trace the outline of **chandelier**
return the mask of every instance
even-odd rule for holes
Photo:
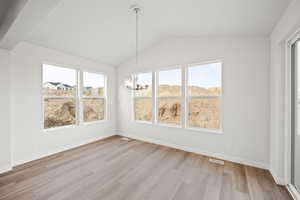
[[[135,31],[136,35],[135,40],[136,47],[135,58],[135,63],[136,67],[139,67],[139,56],[138,52],[139,46],[139,33],[138,24],[139,20],[138,19],[140,11],[141,13],[141,8],[137,5],[134,5],[130,6],[130,8],[135,13],[136,21]],[[125,87],[130,90],[144,90],[149,88],[149,85],[141,83],[138,83],[138,77],[135,75],[131,75],[125,79]]]

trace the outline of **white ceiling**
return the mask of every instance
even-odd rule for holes
[[[258,36],[265,36],[269,35],[272,29],[291,0],[87,0],[61,0],[58,4],[39,25],[35,27],[25,40],[44,46],[60,50],[69,53],[97,60],[107,64],[118,65],[134,55],[134,34],[135,22],[134,14],[129,10],[129,6],[135,3],[137,3],[143,7],[140,27],[141,33],[141,49],[145,48],[157,41],[163,38],[170,37],[178,37],[208,35],[235,35]]]

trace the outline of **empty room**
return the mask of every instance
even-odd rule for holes
[[[300,200],[300,0],[48,0],[0,0],[0,200]]]

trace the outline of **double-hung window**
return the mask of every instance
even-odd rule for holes
[[[207,129],[215,129],[217,130],[221,128],[221,119],[220,114],[221,110],[222,86],[221,73],[222,63],[210,63],[212,64],[195,65],[189,66],[187,71],[187,99],[188,113],[187,126],[190,127],[200,128]]]
[[[105,118],[105,110],[106,98],[105,83],[106,83],[104,74],[98,73],[83,72],[82,75],[82,85],[83,85],[81,93],[82,99],[81,98],[83,113],[83,122],[90,122],[104,120]]]
[[[152,96],[152,72],[147,72],[145,73],[139,73],[134,75],[135,84],[136,86],[141,85],[148,85],[147,89],[134,91],[133,96],[134,94],[134,119],[138,121],[152,122],[153,118],[152,109],[153,111],[152,101],[153,103]]]
[[[182,82],[182,72],[181,68],[178,68],[174,69],[158,71],[157,73],[158,79],[158,83],[157,106],[158,104],[157,119],[158,123],[164,124],[181,125],[181,110]]]
[[[75,125],[77,121],[77,70],[44,64],[43,67],[43,94],[44,116],[44,129],[70,125]]]
[[[163,69],[153,72],[135,74],[135,84],[149,85],[150,87],[146,90],[133,91],[134,103],[134,119],[137,121],[147,121],[156,124],[202,130],[212,130],[212,132],[220,132],[222,129],[221,117],[222,105],[222,62],[211,62],[211,63],[188,65],[181,65],[180,67]]]
[[[81,123],[94,122],[106,119],[106,76],[101,73],[92,73],[74,69],[44,64],[43,65],[42,69],[43,73],[43,103],[44,129],[47,129],[65,126],[78,125]]]

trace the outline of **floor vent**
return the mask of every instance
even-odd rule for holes
[[[220,165],[224,165],[224,161],[222,160],[215,159],[211,158],[209,158],[209,162],[214,163]]]

